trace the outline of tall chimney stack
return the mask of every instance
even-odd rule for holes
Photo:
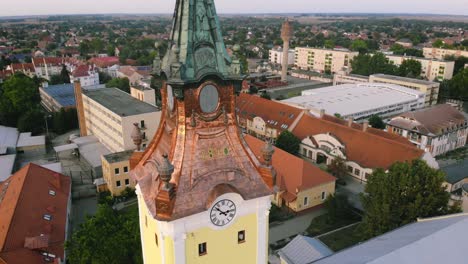
[[[282,68],[281,81],[286,82],[287,80],[288,61],[289,55],[289,42],[293,35],[293,28],[288,19],[286,19],[283,24],[282,26],[281,33],[281,37],[283,41],[283,47]]]
[[[87,136],[86,120],[85,119],[83,102],[82,95],[82,89],[81,84],[79,80],[75,80],[74,83],[74,89],[76,106],[79,124],[80,134],[81,137]]]

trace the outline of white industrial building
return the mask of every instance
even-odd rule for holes
[[[308,109],[313,113],[317,113],[322,110],[331,115],[338,114],[343,118],[352,118],[355,120],[364,120],[373,115],[378,115],[382,117],[388,117],[397,115],[405,112],[423,108],[425,104],[425,93],[415,90],[392,84],[368,83],[360,84],[346,84],[315,89],[303,91],[301,96],[295,97],[282,101],[286,103]]]

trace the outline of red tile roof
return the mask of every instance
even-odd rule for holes
[[[388,168],[394,163],[398,161],[409,161],[423,157],[424,152],[411,144],[409,141],[397,135],[391,135],[385,132],[370,128],[366,132],[362,130],[362,125],[354,124],[350,128],[341,121],[334,122],[334,117],[325,115],[323,119],[308,115],[304,115],[293,129],[292,133],[302,140],[307,137],[319,134],[330,133],[345,145],[345,154],[349,161],[353,161],[366,168]]]
[[[19,71],[24,71],[35,72],[35,68],[33,64],[31,63],[17,63],[15,64],[11,64],[11,68],[14,72]]]
[[[300,158],[286,152],[276,147],[272,160],[272,164],[277,173],[277,185],[281,191],[285,191],[285,195],[282,196],[289,202],[295,201],[297,191],[302,191],[328,183],[335,181],[336,178],[308,162]],[[250,148],[258,159],[262,161],[261,149],[266,143],[250,135],[245,135],[245,139]]]
[[[268,100],[257,96],[241,93],[236,99],[236,111],[238,116],[252,121],[254,117],[259,116],[267,123],[267,127],[278,129],[280,131],[286,130],[291,126],[301,113],[304,110],[275,101]]]
[[[5,181],[0,184],[0,259],[9,264],[14,263],[44,263],[44,258],[39,251],[30,248],[40,249],[63,259],[64,255],[65,229],[67,225],[68,205],[71,183],[70,178],[50,170],[34,164],[28,164]],[[47,211],[48,207],[54,207],[56,212]],[[47,214],[51,216],[50,222],[43,217]],[[48,191],[54,191],[56,195],[51,195]]]
[[[99,58],[93,58],[89,60],[90,62],[94,64],[98,67],[103,68],[109,67],[114,65],[119,64],[119,58],[117,57],[103,57]]]
[[[68,61],[69,58],[65,57],[36,57],[31,60],[33,60],[33,64],[37,67],[38,66],[42,66],[46,64],[48,65],[59,66],[60,66],[64,64]]]
[[[93,71],[94,69],[94,67],[89,65],[79,65],[72,73],[73,77],[78,77],[76,78],[82,77],[89,76],[89,71]]]

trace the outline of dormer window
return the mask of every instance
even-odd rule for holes
[[[49,195],[54,196],[56,195],[56,192],[53,190],[49,190]]]
[[[48,214],[45,214],[43,217],[44,220],[50,221],[52,218],[52,216]]]

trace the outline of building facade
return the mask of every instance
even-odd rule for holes
[[[468,122],[465,116],[459,111],[450,105],[445,104],[435,106],[430,108],[412,112],[405,113],[391,119],[387,124],[387,131],[398,134],[406,138],[419,148],[431,153],[435,157],[465,146],[467,141],[468,129]]]
[[[425,107],[429,107],[437,104],[439,92],[440,83],[436,82],[403,77],[383,74],[374,74],[369,77],[369,83],[383,83],[394,84],[398,85],[419,91],[425,93]]]
[[[130,170],[130,165],[129,160],[134,151],[130,150],[121,152],[113,153],[101,156],[102,162],[103,177],[107,185],[107,189],[111,192],[112,196],[119,196],[127,187],[133,189],[135,188],[135,182],[131,179],[129,174]]]
[[[277,47],[272,49],[269,51],[269,60],[271,63],[278,64],[282,64],[283,60],[283,50],[281,47]],[[290,49],[288,53],[288,65],[293,65],[295,61],[295,51],[294,49]]]
[[[112,152],[118,152],[135,149],[130,133],[133,131],[134,124],[138,124],[143,134],[143,141],[142,146],[145,148],[154,135],[159,124],[161,113],[156,107],[136,99],[130,95],[116,88],[111,88],[92,90],[81,90],[81,86],[79,86],[79,91],[76,91],[77,85],[75,81],[75,94],[78,94],[77,99],[77,110],[79,118],[80,128],[80,132],[82,136],[91,135],[95,135],[103,145]]]
[[[131,85],[130,90],[131,96],[139,100],[155,106],[156,104],[155,90],[154,89],[140,84],[141,85]]]
[[[72,83],[75,81],[80,81],[82,87],[89,86],[95,86],[100,84],[98,69],[91,65],[80,65],[71,73],[71,77],[70,79]]]
[[[418,61],[421,63],[421,77],[422,77],[430,81],[435,81],[433,80],[441,81],[446,79],[449,80],[453,77],[454,69],[454,61],[447,61],[443,60],[422,58],[416,57],[396,55],[385,55],[392,64],[399,66],[406,60],[410,59]]]
[[[303,70],[318,71],[316,72],[324,73],[325,72],[334,73],[345,70],[346,71],[351,71],[351,60],[360,53],[347,50],[335,49],[308,48],[310,47],[297,47],[295,50],[295,66]]]
[[[280,149],[276,148],[272,160],[272,164],[276,171],[277,182],[277,191],[273,198],[273,203],[279,207],[286,206],[292,211],[297,213],[307,209],[316,208],[323,205],[328,196],[335,194],[335,184],[336,178],[307,161]],[[261,140],[247,134],[245,139],[251,150],[259,157],[261,156],[261,150],[265,143]]]
[[[444,60],[447,56],[453,56],[457,58],[461,56],[466,57],[468,58],[468,51],[466,50],[457,50],[449,49],[437,48],[429,47],[427,48],[423,48],[423,55],[425,58],[432,59]]]
[[[236,99],[236,104],[237,120],[240,127],[247,133],[261,139],[275,141],[278,136],[296,122],[303,111],[302,109],[285,104],[279,103],[271,103],[271,101],[254,95],[250,95],[242,92]]]

